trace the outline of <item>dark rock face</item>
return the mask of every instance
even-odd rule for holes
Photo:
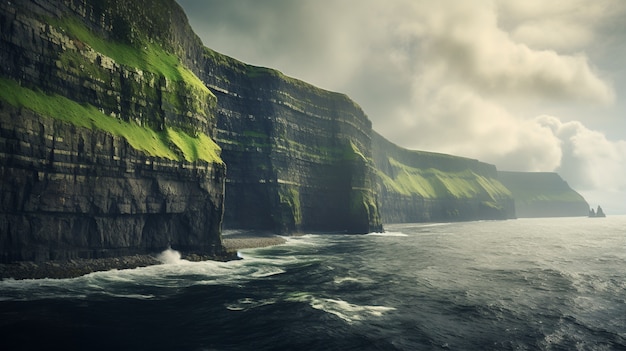
[[[448,155],[403,149],[374,133],[372,140],[374,160],[378,169],[378,182],[380,191],[382,219],[388,223],[456,221],[490,219],[502,219],[515,218],[515,209],[511,193],[500,183],[495,166],[470,159]]]
[[[516,172],[498,171],[499,177],[502,182],[511,192],[515,200],[516,213],[518,217],[555,217],[588,216],[589,206],[582,196],[571,188],[557,173],[545,172]]]
[[[98,258],[158,252],[170,247],[186,252],[219,257],[224,253],[220,235],[223,206],[225,167],[221,160],[198,156],[201,142],[215,135],[215,97],[179,62],[173,71],[166,63],[177,61],[172,52],[202,53],[198,38],[191,33],[185,21],[179,24],[176,19],[186,17],[174,2],[128,2],[104,1],[91,4],[71,1],[18,1],[0,3],[2,30],[0,37],[0,76],[3,81],[0,103],[0,262],[28,260],[37,261],[79,258]],[[33,101],[12,101],[9,89],[14,86],[28,88]],[[137,59],[139,67],[131,64],[137,58],[161,58],[151,65]],[[159,41],[161,46],[140,46],[141,39],[147,43]],[[74,106],[80,106],[79,112],[89,114],[92,119],[76,113]],[[169,5],[164,13],[152,7]],[[121,130],[126,126],[138,126],[136,131]],[[139,33],[150,33],[153,37],[140,37]]]
[[[297,231],[344,231],[354,233],[363,233],[382,230],[375,190],[373,164],[371,160],[371,123],[361,109],[345,95],[325,91],[300,81],[286,77],[277,71],[247,65],[207,49],[205,53],[204,79],[218,98],[218,142],[222,149],[222,156],[228,167],[226,189],[225,226],[232,228],[251,228],[271,230],[286,233]]]
[[[162,251],[169,246],[181,251],[221,255],[222,249],[219,234],[222,214],[224,167],[219,165],[206,163],[189,164],[149,157],[133,149],[125,141],[102,132],[89,130],[35,115],[29,111],[4,107],[0,136],[2,186],[0,190],[0,253],[2,262],[22,260],[44,261],[53,259],[82,258],[96,258]]]

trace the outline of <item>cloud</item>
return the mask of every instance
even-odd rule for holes
[[[548,128],[532,121],[528,121],[513,115],[499,105],[485,99],[463,85],[448,84],[435,91],[423,92],[424,87],[418,84],[415,88],[416,92],[414,106],[423,106],[419,109],[408,109],[401,123],[408,127],[396,128],[393,124],[380,126],[381,132],[397,142],[413,149],[423,149],[474,158],[495,164],[501,169],[514,170],[540,171],[551,170],[559,166],[562,155],[560,141]]]
[[[534,119],[537,123],[549,129],[554,136],[560,140],[562,153],[560,165],[555,169],[572,187],[578,191],[589,201],[591,206],[602,205],[608,214],[626,213],[626,204],[624,200],[626,193],[626,140],[613,141],[606,138],[604,134],[590,129],[578,121],[563,122],[554,116],[543,115]]]
[[[581,190],[602,189],[606,191],[626,191],[626,144],[626,140],[613,141],[609,140],[601,133],[589,129],[581,123],[576,121],[564,123],[554,116],[543,115],[536,118],[537,123],[550,129],[554,136],[561,141],[562,157],[560,164],[556,169],[559,173],[566,175],[572,185]]]
[[[498,27],[496,8],[485,5],[481,7],[472,6],[462,7],[456,6],[456,2],[447,2],[451,6],[419,9],[419,13],[428,13],[428,17],[424,18],[425,25],[413,34],[420,39],[426,56],[420,57],[427,66],[433,62],[445,66],[447,78],[461,81],[484,94],[499,96],[504,95],[511,95],[537,99],[584,100],[591,102],[610,103],[614,98],[612,88],[594,73],[585,54],[561,55],[552,50],[534,50],[522,43],[515,42],[510,35]],[[439,15],[432,16],[432,11],[441,11]]]
[[[414,46],[406,46],[403,64],[412,65],[403,71],[411,73],[410,85],[411,99],[378,126],[376,116],[371,116],[380,132],[398,143],[411,148],[424,149],[472,157],[495,164],[501,169],[537,171],[550,171],[559,167],[563,153],[561,140],[545,126],[512,108],[524,104],[535,104],[542,101],[559,101],[578,105],[582,99],[592,104],[606,104],[613,100],[614,94],[610,86],[596,75],[584,55],[559,55],[555,51],[533,50],[524,44],[516,43],[508,34],[498,27],[496,7],[474,5],[473,1],[459,7],[455,1],[454,2],[415,3],[411,11],[405,11],[411,18],[420,18],[417,25],[405,20],[395,33]]]
[[[596,31],[606,23],[608,19],[615,19],[620,18],[624,11],[624,4],[617,0],[598,0],[591,2],[584,0],[567,0],[546,2],[541,0],[532,0],[518,1],[498,0],[497,5],[500,24],[507,29],[515,40],[536,49],[548,49],[563,52],[571,52],[575,50],[585,49],[596,38]]]

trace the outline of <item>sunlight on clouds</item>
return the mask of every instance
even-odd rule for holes
[[[419,50],[407,51],[406,72],[411,72],[411,106],[395,110],[403,112],[384,116],[387,120],[380,129],[382,134],[407,147],[461,155],[496,164],[499,169],[534,171],[548,171],[559,170],[567,179],[572,178],[576,184],[601,186],[598,174],[581,168],[607,162],[606,168],[618,158],[580,157],[576,163],[571,150],[574,142],[566,143],[562,133],[556,133],[548,124],[524,117],[524,113],[512,107],[537,104],[541,101],[604,105],[612,103],[616,97],[612,86],[597,75],[585,54],[562,55],[553,50],[536,50],[516,41],[511,35],[499,27],[497,8],[487,1],[478,6],[474,2],[459,6],[458,2],[444,1],[435,3],[429,2],[412,2],[408,17],[415,19],[417,23],[400,24],[396,29],[405,42],[418,42]],[[578,27],[563,28],[583,40],[588,40],[591,32],[575,33]],[[585,128],[586,132],[577,134],[578,143],[592,135],[591,131]],[[540,9],[530,5],[526,9],[527,17]],[[546,6],[546,11],[559,11],[565,8],[556,6]],[[510,98],[517,100],[516,106],[509,103]],[[608,142],[604,136],[596,132],[600,139]],[[580,154],[586,151],[579,147],[576,152]],[[594,145],[602,145],[596,139]],[[600,155],[596,149],[592,154]],[[376,124],[377,115],[372,117]]]
[[[561,140],[563,153],[561,164],[557,171],[567,175],[571,184],[583,190],[599,188],[609,191],[626,191],[626,141],[610,141],[602,133],[588,129],[581,123],[576,121],[563,123],[556,117],[544,115],[536,119],[538,123],[549,128],[555,136]]]
[[[485,94],[523,96],[536,99],[569,99],[586,100],[590,102],[611,103],[614,98],[613,89],[595,74],[584,55],[560,55],[550,50],[532,50],[528,46],[514,42],[509,35],[498,27],[495,9],[487,6],[481,7],[457,8],[453,2],[449,7],[434,6],[428,3],[416,16],[428,12],[428,17],[424,18],[426,28],[414,33],[420,37],[426,56],[418,58],[425,61],[422,69],[429,69],[429,64],[435,61],[446,66],[446,78],[462,81]],[[432,16],[433,12],[439,10],[439,14]]]
[[[510,30],[514,39],[518,42],[526,44],[535,49],[550,49],[560,51],[569,51],[582,49],[595,38],[595,29],[604,22],[607,17],[619,16],[622,9],[618,0],[598,0],[594,1],[578,0],[553,1],[533,0],[517,1],[497,0],[500,24]]]
[[[511,35],[515,41],[524,43],[536,49],[549,49],[562,51],[582,47],[590,42],[593,37],[592,33],[586,28],[581,26],[563,21],[550,19],[539,21],[529,21],[517,26]]]
[[[563,152],[560,166],[555,169],[559,173],[590,202],[590,206],[602,205],[610,213],[626,213],[626,204],[624,200],[626,196],[626,147],[626,140],[611,141],[606,138],[604,134],[589,129],[581,123],[576,121],[570,122],[563,122],[553,116],[543,115],[534,119],[540,124],[550,129],[554,136],[560,139]]]
[[[545,126],[514,116],[501,106],[481,97],[465,86],[451,84],[437,90],[434,94],[420,95],[414,102],[414,106],[421,106],[417,113],[403,118],[419,122],[409,128],[388,131],[393,140],[399,140],[410,148],[431,150],[469,157],[496,164],[500,169],[537,171],[554,169],[559,165],[561,154],[560,141]]]

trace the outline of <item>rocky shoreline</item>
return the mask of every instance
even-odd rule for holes
[[[71,278],[80,276],[94,272],[116,269],[129,269],[159,264],[162,264],[155,256],[147,255],[136,255],[111,258],[91,259],[76,259],[65,261],[49,261],[40,263],[29,261],[19,262],[7,264],[0,264],[0,279],[10,278],[18,280],[25,279],[34,279],[51,278],[56,279]]]
[[[6,264],[0,264],[0,280],[5,279],[41,279],[46,278],[57,279],[72,278],[100,271],[130,269],[154,265],[163,264],[158,258],[158,253],[152,255],[139,255],[93,259],[75,259],[64,261],[49,261],[40,263],[29,261]],[[223,245],[227,253],[219,257],[195,254],[182,255],[182,259],[195,262],[208,260],[225,261],[240,259],[237,255],[237,250],[264,247],[282,244],[286,242],[284,238],[272,235],[266,235],[254,236],[246,233],[245,235],[233,235],[232,237],[223,239]]]

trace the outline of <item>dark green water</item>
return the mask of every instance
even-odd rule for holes
[[[211,262],[191,263],[177,259],[175,252],[168,252],[170,264],[132,270],[103,272],[68,280],[0,281],[0,338],[4,350],[36,349],[125,350],[622,350],[626,349],[626,215],[600,219],[578,218],[532,219],[442,224],[386,225],[387,234],[358,236],[338,235],[308,235],[288,239],[286,245],[240,252],[244,260],[226,263]]]

